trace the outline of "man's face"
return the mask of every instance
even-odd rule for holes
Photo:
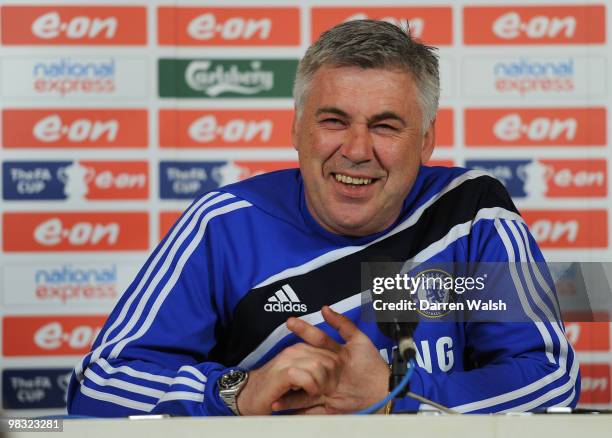
[[[428,160],[433,150],[435,134],[433,124],[426,132],[422,132],[422,114],[414,82],[409,74],[394,70],[323,66],[316,72],[304,101],[301,116],[294,121],[293,142],[298,152],[301,171],[304,181],[307,207],[318,223],[331,232],[344,235],[363,236],[384,230],[396,220],[400,213],[403,201],[414,183],[420,164]]]

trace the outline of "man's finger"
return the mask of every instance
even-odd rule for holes
[[[294,317],[288,319],[286,324],[288,329],[305,341],[309,345],[331,351],[337,353],[341,350],[341,346],[324,332],[318,328],[298,318],[292,318]]]
[[[324,405],[318,405],[316,406],[315,406],[303,409],[296,410],[296,411],[292,413],[295,415],[325,415],[329,413]]]
[[[324,396],[312,396],[303,391],[293,391],[288,393],[272,404],[272,411],[293,410],[301,410],[311,408],[324,403]]]
[[[328,306],[323,306],[321,312],[326,322],[332,327],[337,330],[342,338],[347,342],[363,334],[351,320],[343,315],[336,312]]]
[[[292,367],[285,372],[289,381],[290,387],[294,388],[298,387],[303,389],[304,391],[312,396],[317,396],[320,392],[320,385],[319,380],[322,378],[317,379],[317,376],[313,373],[296,367]]]

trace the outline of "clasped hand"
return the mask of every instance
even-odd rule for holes
[[[292,410],[296,413],[305,414],[336,414],[349,413],[365,408],[385,397],[388,390],[389,369],[371,340],[353,324],[351,320],[324,305],[321,311],[326,322],[338,332],[345,343],[338,343],[321,330],[298,318],[289,318],[286,322],[288,329],[304,341],[288,347],[260,368],[250,372],[249,380],[237,400],[238,408],[242,415],[263,415],[282,410]]]

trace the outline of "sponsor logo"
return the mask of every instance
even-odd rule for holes
[[[92,213],[68,212],[46,213],[6,212],[3,216],[3,243],[4,251],[10,252],[69,251],[109,251],[130,250],[135,251],[148,249],[148,214],[144,212],[100,212]]]
[[[471,97],[514,97],[523,99],[527,96],[546,98],[552,97],[573,98],[595,97],[606,94],[606,58],[599,56],[566,56],[553,57],[547,56],[537,57],[533,56],[511,57],[465,57],[463,63],[464,77],[469,79],[464,82],[465,94]]]
[[[60,170],[59,178],[64,182],[64,194],[71,200],[86,199],[90,200],[135,199],[148,199],[148,163],[144,161],[101,162],[87,161],[75,162]]]
[[[34,87],[35,91],[42,94],[49,93],[58,94],[62,97],[77,92],[92,94],[111,94],[116,90],[115,77],[115,59],[111,58],[104,60],[81,61],[68,58],[60,58],[62,59],[45,62],[39,62],[33,67]]]
[[[98,309],[108,307],[114,304],[121,292],[125,290],[138,272],[139,264],[125,261],[110,263],[106,262],[42,264],[12,264],[3,266],[3,281],[4,287],[3,300],[6,306],[23,306],[50,305],[59,307],[68,306],[85,306]]]
[[[366,8],[312,7],[311,15],[312,19],[311,41],[315,41],[321,33],[339,23],[359,19],[374,19],[386,21],[396,25],[403,29],[410,29],[411,34],[415,37],[435,46],[452,44],[453,25],[452,20],[452,7],[406,7],[396,8],[390,7]]]
[[[289,284],[285,284],[271,297],[268,298],[267,302],[264,306],[264,310],[267,312],[294,312],[306,313],[308,310],[306,304],[303,304]]]
[[[160,162],[160,198],[165,199],[192,199],[199,194],[260,174],[276,170],[297,167],[297,162],[293,161],[283,162],[262,162],[240,161],[208,162]]]
[[[566,333],[566,337],[577,351],[602,351],[607,352],[610,348],[610,323],[606,322],[565,322]]]
[[[448,108],[443,108],[438,110],[436,118],[436,147],[450,147],[454,145],[454,114],[452,109]]]
[[[511,196],[518,198],[527,197],[536,200],[544,198],[589,197],[605,197],[607,193],[607,162],[603,159],[595,159],[591,160],[497,160],[493,161],[479,160],[466,160],[466,167],[486,170],[504,183]]]
[[[158,41],[160,45],[215,46],[296,46],[300,44],[300,23],[299,8],[233,8],[164,7],[158,7]]]
[[[51,368],[33,369],[29,368],[27,369],[6,369],[2,371],[3,403],[3,409],[41,409],[66,408],[67,389],[72,372],[72,369],[66,368]]]
[[[606,109],[602,108],[523,108],[505,109],[493,108],[465,110],[465,141],[467,146],[603,146],[607,144],[606,122],[607,118]]]
[[[468,6],[463,9],[464,31],[464,41],[466,45],[477,44],[511,45],[518,44],[522,45],[531,44],[590,44],[605,43],[605,5],[573,6],[553,5],[555,6],[499,7],[484,7]]]
[[[580,404],[606,404],[611,402],[611,391],[610,387],[611,373],[609,364],[580,364],[581,378],[581,385]]]
[[[574,86],[574,60],[570,58],[548,61],[539,61],[523,58],[518,60],[504,61],[497,62],[494,67],[493,72],[495,80],[495,86],[498,91],[502,93],[511,92],[517,92],[522,96],[536,90],[560,93],[573,90]]]
[[[287,147],[291,145],[291,127],[293,115],[293,110],[216,110],[212,111],[190,110],[160,110],[159,115],[160,130],[159,141],[161,147]]]
[[[159,218],[159,239],[162,240],[182,214],[180,211],[174,211],[172,212],[161,212]]]
[[[535,239],[542,248],[606,248],[608,244],[608,218],[606,210],[523,210],[522,215]]]
[[[146,148],[148,144],[148,130],[147,111],[138,109],[108,109],[100,110],[78,109],[7,109],[2,112],[3,134],[3,144],[5,148],[113,148]]]
[[[48,7],[34,6],[5,6],[2,10],[2,43],[7,45],[146,45],[146,7],[111,7],[101,6],[93,7],[81,5],[78,6],[52,6]]]
[[[86,316],[8,316],[3,319],[3,356],[45,356],[68,355],[81,355],[87,353],[101,329],[106,319],[106,315]]]
[[[118,58],[112,57],[64,56],[66,57],[4,58],[2,63],[3,73],[1,79],[2,93],[5,97],[20,98],[26,97],[35,98],[66,98],[89,99],[93,97],[98,98],[141,98],[146,97],[148,92],[147,75],[149,69],[145,58],[129,57]]]
[[[148,199],[148,163],[143,161],[135,162],[118,161],[114,162],[76,161],[74,162],[3,162],[3,198],[9,200],[40,200],[63,199],[72,201],[93,200],[131,199]]]
[[[61,166],[66,166],[70,163],[65,162],[47,163],[23,162],[3,162],[3,198],[8,200],[31,199],[48,199],[44,194],[45,190],[49,192],[60,192],[62,188],[59,180],[55,176]]]
[[[292,83],[297,66],[297,60],[280,59],[272,60],[257,60],[167,59],[159,59],[159,97],[181,97],[204,98],[229,97],[292,97]]]

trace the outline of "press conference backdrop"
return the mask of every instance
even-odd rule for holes
[[[2,410],[9,415],[36,415],[63,412],[70,369],[89,348],[110,310],[148,254],[196,194],[267,171],[295,166],[297,156],[290,143],[292,112],[291,86],[297,63],[306,48],[325,28],[350,19],[375,18],[410,26],[413,35],[440,48],[442,92],[441,107],[437,119],[437,148],[431,164],[468,166],[487,169],[505,183],[549,260],[574,261],[611,261],[610,230],[609,136],[611,97],[610,1],[412,1],[358,2],[333,0],[131,1],[61,1],[0,1],[0,148],[2,167],[0,286]],[[611,407],[611,372],[610,323],[568,323],[567,332],[582,362],[581,406]]]

